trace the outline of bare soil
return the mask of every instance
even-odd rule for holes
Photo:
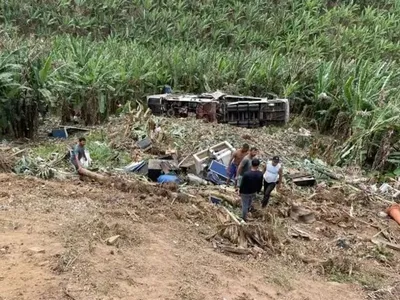
[[[215,250],[204,237],[214,231],[212,219],[195,205],[176,201],[172,204],[172,199],[151,193],[127,193],[93,184],[76,181],[55,182],[0,173],[0,300],[43,299],[189,299],[225,299],[230,300],[263,299],[312,300],[366,299],[367,295],[359,285],[351,283],[337,283],[287,263],[285,259],[274,256],[261,257],[228,255]],[[116,235],[120,235],[115,244],[107,245],[107,239]]]

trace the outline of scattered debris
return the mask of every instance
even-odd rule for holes
[[[190,183],[196,185],[207,185],[207,181],[206,181],[203,179],[193,174],[189,174],[187,175],[189,182]]]
[[[125,167],[124,170],[127,172],[139,172],[146,164],[147,163],[143,160],[138,162],[133,162]]]
[[[164,173],[164,175],[170,175],[170,172],[177,172],[179,169],[177,163],[171,160],[151,159],[150,159],[148,163],[148,175],[149,179],[156,182],[160,176]]]
[[[221,204],[223,200],[220,198],[215,197],[210,195],[210,202],[214,204]]]
[[[1,151],[0,152],[0,172],[7,173],[11,172],[13,167],[12,168],[12,164],[9,158]]]
[[[312,211],[308,210],[303,207],[297,205],[293,205],[291,208],[290,212],[290,216],[293,220],[304,223],[309,224],[310,224],[316,221],[316,219],[315,215]]]
[[[251,254],[254,252],[250,249],[246,248],[235,247],[223,245],[219,245],[221,246],[218,246],[222,251],[240,255],[244,254],[246,255]]]
[[[141,140],[137,142],[137,146],[143,151],[145,152],[151,149],[152,147],[152,143],[151,138],[147,137],[146,138]]]
[[[383,219],[387,218],[388,216],[388,214],[386,212],[382,211],[381,210],[378,214],[379,217]]]
[[[216,162],[218,161],[213,160],[210,165],[209,167],[210,171],[226,179],[227,177],[228,179],[227,170],[226,172],[227,166],[221,163]]]
[[[348,240],[347,240],[344,238],[339,238],[336,243],[337,247],[344,249],[348,249],[350,248],[350,244],[349,244]]]
[[[116,235],[114,236],[113,236],[107,239],[106,242],[107,245],[113,245],[117,242],[120,237],[120,235]]]
[[[259,255],[265,253],[276,255],[280,254],[290,261],[301,255],[292,255],[292,250],[308,254],[299,261],[318,264],[325,274],[339,270],[347,275],[355,272],[356,264],[351,262],[347,267],[339,258],[345,252],[349,258],[371,256],[366,245],[370,239],[355,239],[351,236],[366,225],[381,229],[388,221],[387,214],[380,211],[393,199],[387,200],[392,188],[382,186],[374,192],[362,188],[360,184],[369,185],[365,180],[346,182],[343,175],[346,170],[329,166],[319,159],[302,159],[307,156],[306,152],[292,145],[299,132],[276,133],[271,129],[244,129],[222,124],[207,125],[195,119],[171,120],[155,117],[141,109],[126,114],[123,119],[115,119],[116,125],[110,125],[107,132],[109,140],[101,142],[117,151],[123,149],[130,154],[123,169],[104,168],[98,173],[83,169],[83,174],[107,186],[126,192],[133,192],[138,195],[138,201],[149,205],[149,215],[166,216],[165,209],[171,209],[168,213],[196,227],[203,227],[202,220],[208,220],[206,236],[215,249],[228,253],[248,255]],[[279,152],[285,164],[285,178],[288,182],[280,192],[273,193],[271,202],[267,209],[260,209],[259,202],[255,201],[249,220],[244,223],[240,218],[240,200],[235,189],[224,186],[226,179],[226,166],[235,146],[245,142],[260,148],[260,156],[265,158]],[[59,154],[48,160],[33,156],[28,152],[19,161],[16,167],[17,173],[34,175],[46,178],[56,177],[61,171],[58,162],[64,158]],[[373,239],[373,243],[392,249],[399,250],[397,232],[386,228],[382,233],[388,241]],[[121,212],[129,222],[145,222],[145,217],[135,208],[140,217],[129,207]],[[100,236],[112,236],[105,241],[109,245],[116,244],[122,235],[120,231],[114,231]],[[308,132],[300,131],[308,139],[314,138]],[[153,128],[159,128],[156,136]],[[151,151],[147,148],[151,143]],[[342,236],[345,228],[346,236]],[[124,129],[121,135],[121,125]],[[180,185],[174,184],[179,180]]]
[[[161,184],[168,183],[174,183],[179,184],[179,180],[178,176],[171,174],[162,174],[164,175],[160,175],[157,179],[157,182]]]
[[[87,132],[90,130],[88,129],[75,127],[65,126],[63,127],[52,129],[51,133],[49,133],[49,136],[56,138],[65,139],[67,139],[69,136],[78,132]]]
[[[271,228],[267,228],[259,224],[237,224],[238,223],[231,224],[221,225],[219,230],[217,233],[218,236],[227,239],[231,243],[242,249],[252,248],[256,246],[264,250],[268,249],[272,251],[276,251],[276,247],[279,243],[279,239],[276,235]]]
[[[30,250],[29,251],[33,253],[38,253],[42,254],[45,253],[45,249],[38,247],[32,247],[28,249]]]
[[[292,177],[292,182],[298,186],[311,186],[315,185],[316,181],[316,180],[313,176],[310,175],[306,176]]]
[[[400,244],[396,244],[385,241],[380,239],[373,238],[372,237],[371,242],[377,245],[383,245],[391,249],[395,250],[400,251]]]
[[[23,156],[16,164],[14,168],[15,172],[18,174],[30,175],[34,175],[40,178],[45,179],[51,179],[55,177],[59,173],[53,166],[57,159],[57,158],[50,162],[46,162],[43,158],[38,157],[34,159],[28,156]]]
[[[293,226],[289,228],[288,234],[293,237],[300,237],[309,240],[318,240],[318,238],[314,236],[310,233],[306,231],[303,229],[298,228],[298,227]]]

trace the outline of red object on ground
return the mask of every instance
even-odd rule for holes
[[[400,225],[400,205],[396,204],[393,205],[387,209],[387,213]]]
[[[217,112],[216,114],[217,108],[216,103],[206,103],[199,105],[196,110],[196,118],[199,119],[204,119],[211,123],[217,122]]]

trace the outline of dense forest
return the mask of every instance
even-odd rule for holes
[[[333,135],[341,141],[337,163],[357,163],[381,170],[388,167],[396,169],[400,163],[400,90],[398,86],[400,77],[400,3],[394,0],[382,1],[355,1],[303,0],[297,1],[223,0],[30,0],[2,0],[0,10],[0,133],[23,137],[33,138],[37,131],[39,116],[50,107],[51,112],[67,119],[71,106],[80,109],[86,124],[97,124],[116,112],[117,105],[130,101],[141,101],[147,93],[159,93],[164,84],[170,84],[175,91],[200,92],[219,89],[232,93],[260,96],[276,95],[290,99],[292,112],[311,122],[320,132]]]

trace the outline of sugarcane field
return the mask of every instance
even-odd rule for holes
[[[0,300],[115,300],[119,299],[212,300],[400,300],[400,119],[399,58],[400,7],[396,1],[233,1],[71,0],[21,1],[9,0],[0,9]]]

